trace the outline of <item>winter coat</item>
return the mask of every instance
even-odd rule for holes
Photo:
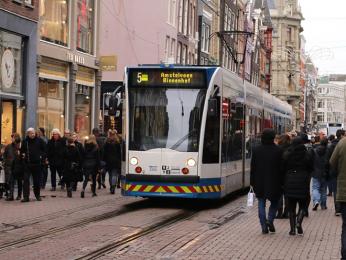
[[[309,195],[311,173],[313,169],[313,160],[310,154],[304,144],[293,145],[284,153],[283,158],[283,168],[285,173],[284,188],[284,193],[286,197],[291,198],[299,198],[306,199]]]
[[[337,176],[337,189],[336,200],[339,202],[346,202],[346,139],[344,136],[339,142],[336,146],[332,155],[329,162],[330,162],[331,168],[337,171],[338,175]]]
[[[337,167],[330,167],[329,161],[333,153],[335,148],[340,140],[339,139],[335,139],[328,145],[327,149],[327,153],[326,157],[327,161],[327,166],[328,170],[329,178],[333,179],[337,177]]]
[[[119,143],[113,140],[109,139],[108,139],[104,145],[103,150],[103,162],[104,160],[106,164],[106,168],[109,170],[112,169],[116,169],[120,170],[121,166],[121,148]]]
[[[100,168],[100,154],[99,150],[97,146],[91,143],[87,143],[84,148],[83,165],[83,169],[85,170],[86,174],[97,174],[97,172]]]
[[[68,145],[66,148],[64,156],[64,166],[63,177],[65,182],[71,182],[78,181],[81,179],[82,155],[79,151],[78,149],[79,148],[74,145]]]
[[[49,140],[47,146],[47,151],[48,159],[50,166],[57,167],[63,167],[64,165],[64,157],[66,146],[65,141],[61,138],[60,138],[56,140],[52,139]]]
[[[11,171],[13,162],[15,158],[17,149],[16,148],[16,144],[14,143],[10,143],[12,144],[9,144],[5,147],[3,157],[4,167],[5,171]]]
[[[32,139],[28,137],[26,137],[23,142],[21,146],[21,153],[25,164],[36,164],[34,165],[42,164],[46,158],[46,146],[44,142],[41,138],[37,137],[35,137]]]
[[[281,166],[282,150],[272,142],[270,143],[266,143],[262,141],[262,145],[257,146],[253,151],[251,162],[250,183],[253,187],[257,198],[264,198],[272,200],[278,200],[282,194],[283,174],[281,170]]]
[[[328,175],[327,162],[327,147],[323,145],[318,145],[314,150],[315,155],[314,156],[314,168],[312,173],[312,177],[320,180],[325,179],[327,179]]]

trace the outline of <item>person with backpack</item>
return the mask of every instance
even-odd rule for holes
[[[313,209],[315,212],[320,204],[322,210],[327,209],[327,181],[328,177],[327,160],[327,150],[328,140],[325,138],[320,141],[319,145],[314,148],[314,168],[312,174],[312,191]]]

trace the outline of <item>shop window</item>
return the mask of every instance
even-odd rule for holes
[[[47,41],[64,46],[68,46],[69,34],[69,18],[68,20],[69,12],[69,1],[65,0],[60,1],[52,0],[40,0],[39,6],[39,10],[40,24],[41,24],[40,29],[40,35],[41,39]]]
[[[9,93],[14,93],[21,94],[22,84],[22,38],[19,36],[2,31],[0,31],[0,83],[0,87],[1,91]]]
[[[92,0],[78,0],[77,7],[77,50],[81,51],[86,53],[93,54],[94,29],[94,1]]]
[[[38,127],[43,127],[46,131],[48,137],[53,128],[57,128],[61,131],[63,131],[65,127],[65,95],[66,87],[67,83],[63,81],[51,80],[40,78],[39,80],[38,103]]]
[[[88,86],[78,84],[76,85],[75,108],[75,132],[79,134],[80,138],[86,136],[90,134],[91,126],[91,108],[92,102],[91,104],[92,96],[92,88]]]

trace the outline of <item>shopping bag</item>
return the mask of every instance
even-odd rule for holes
[[[252,186],[250,186],[250,188],[247,198],[247,205],[248,207],[252,207],[254,205],[254,201],[255,197],[254,191]]]
[[[0,169],[0,184],[4,184],[5,182],[5,174],[4,169]]]

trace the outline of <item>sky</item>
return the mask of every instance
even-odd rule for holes
[[[302,9],[302,13],[305,19],[302,24],[304,30],[302,34],[303,34],[306,40],[306,51],[312,59],[314,64],[318,67],[320,75],[331,74],[346,74],[346,0],[298,0]]]

